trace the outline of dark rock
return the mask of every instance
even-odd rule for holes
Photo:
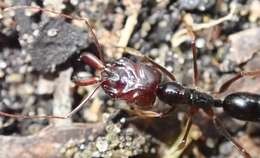
[[[35,15],[31,17],[25,16],[24,9],[20,9],[22,10],[17,10],[15,18],[18,26],[19,35],[19,39],[22,46],[27,52],[31,54],[32,58],[32,63],[33,67],[40,71],[47,72],[51,71],[55,66],[63,63],[69,58],[76,53],[78,53],[84,48],[88,47],[89,41],[87,33],[82,29],[76,27],[64,21],[62,18],[58,17],[54,19],[47,16],[43,13],[38,17]],[[41,22],[33,22],[38,20]]]
[[[32,64],[37,70],[42,71],[50,71],[52,67],[65,62],[72,55],[82,49],[87,47],[88,42],[87,35],[84,31],[73,26],[67,23],[60,19],[50,19],[47,21],[41,22],[40,26],[38,29],[39,35],[33,39],[31,44],[29,40],[29,45],[22,46],[31,54],[32,58]],[[20,24],[22,32],[26,32],[31,30],[27,28],[32,25],[25,24],[28,26],[26,28],[24,24],[19,23],[20,20],[17,20],[19,26]],[[51,28],[57,30],[57,34],[52,36],[49,32]],[[26,34],[20,34],[21,37]],[[23,16],[19,16],[20,19]]]

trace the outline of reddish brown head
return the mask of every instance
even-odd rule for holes
[[[157,87],[161,80],[161,73],[152,67],[148,65],[141,63],[135,63],[127,58],[122,58],[110,64],[107,64],[104,70],[101,74],[102,86],[106,94],[107,94],[113,98],[124,100],[130,104],[134,104],[143,109],[150,108],[153,104],[156,98],[156,91]]]
[[[81,56],[82,61],[86,64],[96,69],[101,71],[101,77],[93,77],[87,80],[81,81],[76,84],[83,85],[87,86],[96,83],[100,83],[106,94],[113,98],[121,100],[125,100],[129,104],[133,104],[137,106],[141,109],[148,109],[152,106],[155,101],[157,88],[160,83],[161,79],[161,73],[155,68],[151,66],[147,65],[143,63],[136,63],[127,58],[122,58],[111,63],[104,65],[104,63],[95,56],[91,54],[86,53]]]

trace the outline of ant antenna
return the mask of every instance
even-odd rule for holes
[[[65,119],[69,118],[74,114],[80,110],[85,104],[87,102],[90,100],[101,86],[102,82],[90,93],[90,94],[85,97],[81,103],[74,109],[70,112],[63,116],[44,115],[40,116],[34,115],[33,116],[25,115],[11,114],[3,112],[0,111],[0,115],[3,116],[5,116],[18,119]]]
[[[70,19],[83,20],[85,23],[88,29],[89,29],[95,44],[97,48],[98,54],[98,56],[103,63],[105,62],[103,55],[103,54],[100,43],[99,43],[95,34],[87,18],[75,16],[68,15],[55,11],[39,7],[33,6],[29,6],[22,5],[18,6],[14,6],[7,8],[6,8],[2,11],[5,12],[9,10],[26,9],[35,9],[37,11],[47,12],[55,14],[62,17]]]

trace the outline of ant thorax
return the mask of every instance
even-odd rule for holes
[[[102,86],[105,92],[106,93],[113,98],[124,100],[129,104],[133,104],[138,106],[138,107],[143,109],[148,108],[152,106],[156,98],[156,90],[161,80],[161,73],[156,69],[149,65],[140,63],[136,63],[127,58],[122,58],[112,63],[107,64],[105,70],[101,73],[102,79]]]

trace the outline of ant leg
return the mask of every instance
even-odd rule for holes
[[[105,67],[102,61],[95,56],[89,53],[84,53],[80,56],[80,60],[82,60],[85,64],[90,66],[95,69],[101,70],[105,68]],[[95,84],[101,81],[102,80],[98,77],[94,77],[87,79],[83,79],[79,78],[76,76],[74,76],[73,79],[72,79],[75,84],[79,86],[86,86]]]
[[[181,141],[179,145],[178,146],[178,150],[180,150],[184,148],[186,144],[190,129],[191,129],[192,123],[192,118],[194,114],[198,111],[198,109],[194,107],[192,107],[192,109],[191,107],[188,115],[188,119],[185,126],[185,132]]]
[[[160,117],[164,114],[162,113],[158,113],[153,111],[149,111],[137,109],[132,109],[134,110],[130,110],[130,111],[140,117],[147,118],[147,117],[150,118]]]
[[[186,25],[187,30],[189,34],[192,38],[191,44],[193,57],[193,85],[196,86],[197,86],[199,79],[199,73],[197,63],[197,55],[196,42],[195,44],[196,37],[193,31],[192,30],[191,26],[185,23]]]
[[[189,114],[188,119],[185,126],[185,132],[183,138],[182,138],[180,143],[178,145],[178,150],[180,150],[184,148],[186,144],[188,135],[189,135],[189,133],[192,123],[192,116],[190,115]]]
[[[219,94],[225,92],[234,82],[243,77],[250,76],[255,76],[260,75],[260,68],[259,70],[251,71],[244,71],[240,72],[233,77],[227,81],[223,83],[218,92],[213,93],[215,94]]]
[[[235,76],[223,83],[219,89],[218,92],[213,92],[213,94],[219,94],[224,92],[227,91],[230,86],[237,80],[243,77],[248,76],[255,76],[260,74],[260,69],[258,70],[253,71],[249,72],[245,72],[245,71],[240,72]],[[254,52],[250,58],[243,62],[239,64],[239,67],[242,67],[252,60],[258,53],[259,55],[259,50],[258,50]]]
[[[84,53],[80,55],[80,60],[84,62],[85,64],[90,66],[95,69],[99,69],[100,70],[105,68],[104,63],[102,61],[92,54],[88,53]]]
[[[167,111],[162,113],[158,113],[153,111],[148,111],[137,109],[122,109],[132,114],[137,116],[133,116],[129,118],[127,118],[127,121],[130,122],[137,119],[142,118],[164,118],[169,116],[171,115],[167,115],[176,109],[174,108],[172,108],[168,110]]]
[[[87,103],[93,96],[97,91],[100,88],[101,84],[100,84],[85,98],[84,98],[82,102],[74,109],[70,112],[64,116],[55,116],[51,115],[39,116],[29,116],[23,115],[11,114],[3,112],[0,111],[0,116],[4,116],[18,119],[66,119],[70,117],[75,113],[81,109],[85,103]]]
[[[135,115],[137,116],[133,116],[129,118],[127,118],[127,122],[129,122],[133,121],[137,119],[144,118],[142,119],[149,118],[164,118],[170,116],[169,113],[170,113],[175,110],[175,108],[171,108],[165,112],[159,113],[151,111],[146,111],[138,109],[122,109],[125,111],[131,114]]]
[[[74,109],[70,112],[71,113],[66,114],[64,118],[68,118],[72,116],[73,114],[77,112],[90,100],[100,87],[102,83],[100,83],[88,96],[83,99],[83,101],[81,101],[81,103]]]
[[[237,142],[234,139],[231,135],[227,130],[226,127],[225,127],[220,119],[216,117],[212,109],[207,110],[209,111],[205,111],[211,119],[212,119],[215,126],[227,140],[229,140],[238,151],[243,155],[244,155],[245,158],[251,158],[250,154]]]
[[[143,60],[148,62],[150,63],[162,72],[170,79],[174,81],[176,80],[175,76],[162,66],[157,63],[147,56],[142,54],[142,53],[137,50],[133,48],[127,47],[118,47],[117,45],[117,48],[119,48],[123,49],[124,52],[126,52],[131,55],[142,58]]]
[[[87,79],[80,79],[77,77],[73,77],[73,82],[78,86],[86,86],[95,84],[100,82],[100,78],[96,77],[94,77]]]

